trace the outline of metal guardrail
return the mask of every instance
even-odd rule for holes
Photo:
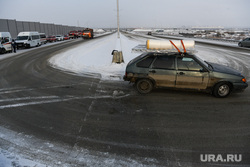
[[[154,33],[151,35],[155,36],[159,35],[172,37],[187,38],[197,39],[204,40],[218,41],[229,42],[236,43],[240,42],[240,40],[236,40],[224,39],[220,39],[216,38],[218,39],[214,38],[199,38],[195,37],[183,36],[177,36],[166,34],[156,34]]]

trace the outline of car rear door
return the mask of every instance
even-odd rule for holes
[[[209,75],[208,71],[203,68],[194,58],[190,57],[177,57],[177,67],[176,84],[176,88],[182,88],[201,89],[206,89],[207,87],[209,76]]]
[[[176,72],[175,63],[176,56],[157,56],[156,58],[150,67],[149,72],[149,77],[153,78],[156,84],[156,86],[161,87],[175,87],[176,76]]]

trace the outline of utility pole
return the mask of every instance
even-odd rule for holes
[[[117,30],[118,36],[116,37],[120,38],[120,34],[119,25],[119,0],[117,0]]]

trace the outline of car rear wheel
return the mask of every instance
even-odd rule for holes
[[[146,94],[151,92],[153,88],[153,84],[152,81],[151,81],[148,79],[141,79],[137,81],[135,85],[136,88],[139,93]]]
[[[213,93],[215,97],[223,98],[228,96],[231,92],[232,89],[230,84],[225,82],[221,82],[223,83],[218,83],[214,88]]]

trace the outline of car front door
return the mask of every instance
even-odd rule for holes
[[[177,57],[177,67],[176,84],[176,88],[182,88],[201,89],[206,89],[207,87],[209,76],[209,75],[208,71],[201,66],[194,58],[190,57]]]
[[[242,41],[242,45],[245,47],[250,47],[250,38],[247,38]]]
[[[157,56],[150,67],[149,72],[149,77],[153,78],[156,84],[156,86],[161,87],[175,87],[176,76],[176,72],[175,63],[176,56]]]
[[[246,46],[250,47],[250,38],[248,38],[246,42]]]

